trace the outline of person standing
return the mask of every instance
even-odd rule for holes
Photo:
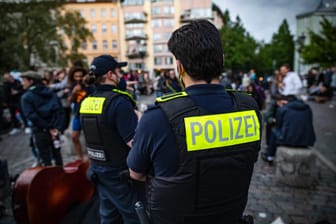
[[[70,87],[70,92],[68,98],[71,105],[72,113],[73,113],[72,122],[72,127],[71,138],[75,151],[77,155],[78,159],[82,160],[83,158],[82,146],[80,140],[81,129],[79,111],[81,101],[88,95],[88,90],[85,86],[83,79],[87,72],[84,68],[75,66],[71,68],[69,72],[68,83]]]
[[[11,117],[11,121],[13,125],[13,129],[8,134],[13,135],[19,132],[22,124],[21,124],[19,119],[18,118],[18,113],[21,113],[20,100],[22,95],[24,91],[21,83],[20,80],[14,78],[11,74],[7,73],[3,75],[4,83],[4,98],[10,112]],[[28,127],[25,121],[24,116],[21,114],[21,118],[22,118],[25,124],[24,124],[27,129],[27,133],[29,133]]]
[[[132,148],[127,159],[131,178],[141,181],[146,181],[146,209],[152,224],[171,223],[194,223],[238,223],[246,206],[249,187],[254,165],[259,153],[261,136],[261,116],[257,104],[253,98],[246,93],[240,92],[227,92],[220,82],[219,78],[223,68],[223,50],[220,35],[215,26],[206,20],[196,20],[174,31],[168,42],[169,50],[175,55],[179,78],[185,86],[185,91],[156,99],[157,105],[143,114],[136,130]]]
[[[52,165],[52,159],[54,159],[56,165],[63,166],[63,161],[59,139],[59,134],[64,128],[65,115],[64,110],[59,99],[55,93],[41,83],[42,78],[36,71],[29,71],[22,74],[21,77],[23,81],[23,87],[26,91],[21,99],[22,110],[27,119],[32,123],[32,126],[34,141],[38,150],[41,161],[43,166],[47,166]]]
[[[281,95],[287,96],[288,95],[297,95],[299,94],[302,87],[303,87],[302,82],[299,76],[296,72],[292,71],[289,70],[291,69],[289,65],[290,64],[285,64],[281,66],[280,71],[283,77],[282,83],[279,90]]]
[[[120,173],[127,169],[126,158],[129,152],[136,127],[138,122],[138,118],[135,112],[135,104],[131,95],[119,89],[119,85],[122,75],[120,68],[127,65],[127,62],[117,62],[111,55],[102,55],[95,58],[90,66],[90,70],[96,78],[96,91],[92,94],[84,99],[80,107],[80,116],[81,124],[86,142],[87,149],[90,162],[90,170],[96,177],[96,183],[100,204],[99,214],[100,213],[101,224],[112,223],[134,224],[139,222],[138,218],[135,212],[134,205],[138,199],[136,193],[130,184],[126,181],[121,180]]]
[[[172,68],[171,70],[169,70],[167,77],[165,80],[165,86],[167,90],[167,94],[169,94],[179,92],[182,90],[181,85],[175,74],[175,72]]]

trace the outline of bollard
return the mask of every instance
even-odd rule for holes
[[[277,147],[276,160],[276,173],[275,177],[277,181],[291,186],[300,187],[310,187],[316,179],[316,158],[313,153],[311,148],[298,148],[282,146]]]

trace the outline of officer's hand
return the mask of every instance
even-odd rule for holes
[[[139,110],[134,110],[134,111],[138,118],[138,120],[140,120],[142,116],[142,112],[138,111]]]
[[[57,137],[58,133],[58,129],[49,129],[49,132],[53,140]]]

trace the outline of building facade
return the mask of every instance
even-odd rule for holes
[[[90,63],[93,59],[93,58],[102,54],[107,54],[111,55],[119,60],[121,57],[121,23],[120,19],[121,17],[121,12],[120,1],[116,0],[95,0],[69,0],[65,6],[65,10],[70,11],[78,11],[81,15],[86,21],[86,26],[93,34],[94,39],[87,43],[83,43],[79,51],[84,54],[87,58],[87,63]],[[70,43],[66,40],[67,46]]]
[[[302,59],[300,55],[300,47],[310,43],[309,35],[309,31],[319,34],[321,33],[321,27],[320,23],[323,19],[323,17],[330,21],[332,24],[336,25],[336,0],[321,0],[318,6],[314,11],[301,14],[296,16],[297,27],[296,34],[296,46],[294,66],[294,70],[298,72],[299,74],[303,75],[307,73],[309,69],[319,65],[308,65],[302,63]]]
[[[84,43],[80,51],[87,56],[89,64],[93,58],[101,54],[109,54],[120,60],[128,61],[128,70],[134,70],[140,73],[148,71],[151,75],[166,70],[175,69],[175,62],[173,56],[168,50],[167,43],[173,31],[182,25],[196,19],[207,19],[212,22],[219,29],[223,26],[222,13],[220,9],[209,0],[200,0],[196,1],[190,0],[125,0],[121,1],[77,0],[70,0],[66,5],[66,10],[77,10],[87,22],[87,26],[92,32],[94,36],[94,40],[89,43]]]

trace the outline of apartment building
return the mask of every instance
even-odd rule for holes
[[[102,54],[108,54],[119,59],[121,58],[121,24],[120,20],[121,16],[121,9],[119,0],[69,0],[65,6],[65,10],[71,11],[75,10],[79,12],[83,18],[87,21],[86,27],[93,32],[94,40],[86,43],[82,43],[82,45],[79,51],[85,55],[86,55],[89,64],[93,59],[93,58]],[[70,44],[69,43],[66,39],[66,43]]]
[[[336,0],[320,0],[320,1],[316,9],[312,11],[296,15],[296,24],[297,22],[296,31],[296,49],[294,57],[295,57],[294,64],[294,69],[300,74],[306,74],[310,68],[320,66],[317,64],[304,64],[301,57],[300,53],[302,45],[306,45],[310,43],[309,30],[320,35],[322,27],[321,27],[320,23],[324,18],[330,21],[334,25],[336,25]]]
[[[139,72],[148,71],[152,75],[155,73],[165,70],[175,69],[175,62],[172,54],[168,51],[167,42],[174,30],[184,24],[196,19],[207,19],[213,22],[219,30],[223,25],[221,10],[209,0],[137,0],[110,1],[88,0],[70,0],[66,5],[66,10],[78,10],[87,22],[87,27],[93,32],[95,40],[90,43],[83,43],[81,52],[87,56],[89,63],[96,56],[102,54],[109,54],[120,60],[128,61],[128,70],[135,70]]]

